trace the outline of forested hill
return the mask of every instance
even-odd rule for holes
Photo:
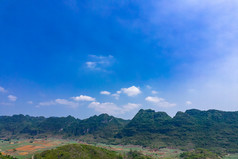
[[[49,137],[54,136],[65,137],[63,138],[72,137],[76,137],[89,134],[93,136],[97,136],[103,138],[108,138],[113,137],[130,121],[117,118],[113,117],[106,114],[102,114],[98,116],[96,115],[84,120],[77,119],[71,116],[65,117],[51,117],[47,118],[41,117],[33,117],[26,115],[0,116],[0,138],[17,137],[41,136],[43,137],[47,136]]]
[[[0,137],[3,138],[36,137],[54,137],[54,136],[66,138],[87,139],[90,137],[90,141],[123,144],[133,144],[154,147],[163,147],[167,146],[174,147],[179,147],[184,149],[199,148],[197,147],[205,148],[216,151],[221,151],[238,152],[238,112],[227,112],[215,110],[202,111],[194,109],[183,112],[179,112],[172,118],[164,112],[156,112],[152,110],[140,110],[131,121],[125,120],[104,114],[98,116],[94,116],[84,120],[75,119],[73,116],[63,117],[52,117],[48,118],[40,117],[33,117],[21,115],[5,116],[0,116]]]
[[[183,112],[178,112],[173,118],[169,117],[166,113],[162,112],[156,112],[152,110],[140,110],[137,114],[117,135],[117,137],[121,138],[124,143],[131,143],[135,144],[155,147],[172,146],[172,147],[176,146],[181,147],[187,149],[194,147],[200,147],[210,149],[217,151],[223,151],[225,150],[238,152],[238,112],[227,112],[215,110],[202,111],[194,109],[191,110],[187,110],[184,114]]]
[[[104,148],[94,146],[90,145],[80,144],[68,144],[70,145],[65,145],[51,150],[47,150],[43,152],[39,153],[34,156],[35,159],[82,159],[152,159],[151,157],[145,156],[141,153],[137,151],[131,151],[127,153],[118,153],[114,151],[108,150]]]

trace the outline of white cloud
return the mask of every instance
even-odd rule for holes
[[[56,102],[54,101],[49,101],[45,102],[41,102],[35,107],[46,106],[56,105]]]
[[[7,90],[0,86],[0,92],[4,93],[8,91]]]
[[[165,100],[165,99],[157,97],[153,97],[149,96],[144,99],[149,102],[150,102],[159,107],[166,107],[164,108],[173,107],[177,105],[174,103],[170,103]]]
[[[127,104],[122,107],[122,111],[123,113],[128,112],[132,110],[136,109],[140,107],[140,104],[130,103]]]
[[[115,91],[117,92],[111,95],[117,100],[119,100],[120,94],[123,92],[119,91]]]
[[[145,100],[150,102],[157,103],[164,100],[163,98],[153,97],[149,96],[145,98]]]
[[[193,103],[190,101],[186,101],[187,106],[188,105],[191,105]]]
[[[61,105],[65,105],[72,108],[75,108],[79,106],[79,104],[75,102],[66,100],[67,99],[56,99],[53,101],[41,102],[37,105],[35,106],[37,107],[46,106],[50,106],[60,104]]]
[[[151,93],[154,94],[158,94],[158,92],[154,90],[152,90]]]
[[[97,65],[97,63],[96,62],[92,62],[88,61],[90,62],[86,62],[87,67],[90,69],[95,69]]]
[[[127,112],[131,111],[138,108],[140,106],[139,104],[129,103],[126,105],[122,105],[124,106],[120,107],[113,103],[108,102],[104,103],[97,102],[93,102],[91,103],[90,103],[88,107],[91,108],[92,108],[96,111],[100,113],[106,113],[112,115],[116,115],[123,114]]]
[[[89,55],[90,59],[90,61],[88,61],[85,63],[87,68],[91,70],[98,71],[107,71],[106,68],[110,66],[114,63],[115,60],[113,56],[111,55],[105,56]]]
[[[33,101],[27,101],[28,104],[33,104]]]
[[[13,95],[8,95],[8,99],[13,102],[15,102],[17,99],[17,97]]]
[[[78,101],[95,101],[96,99],[92,97],[84,95],[79,95],[81,96],[72,97],[73,100]]]
[[[109,95],[112,94],[108,91],[101,91],[100,94],[105,95]]]
[[[116,93],[111,95],[117,100],[119,100],[120,95]]]
[[[93,102],[91,103],[90,103],[88,107],[91,108],[92,108],[96,111],[102,113],[107,113],[111,115],[115,115],[115,113],[117,113],[121,111],[121,110],[116,104],[107,102],[105,103]]]
[[[135,96],[141,93],[141,91],[139,87],[131,86],[133,87],[126,88],[122,88],[121,91],[122,92],[128,95],[129,96]]]
[[[121,94],[121,91],[118,91],[115,93],[120,94]]]
[[[78,107],[79,104],[71,101],[69,101],[65,99],[56,99],[55,102],[59,104],[68,106],[74,108]]]

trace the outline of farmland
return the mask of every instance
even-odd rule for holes
[[[130,150],[134,151],[138,151],[147,156],[149,156],[155,158],[177,158],[182,151],[177,149],[169,148],[154,149],[146,148],[141,147],[143,146],[129,145],[112,145],[98,144],[94,144],[97,146],[111,150],[121,153],[126,153],[130,151]]]
[[[99,143],[89,144],[80,141],[72,140],[67,140],[51,138],[49,139],[24,139],[5,141],[7,140],[0,140],[0,152],[4,155],[10,155],[16,157],[20,159],[26,159],[31,158],[34,154],[38,153],[61,146],[69,144],[78,143],[82,144],[91,145],[107,149],[112,151],[116,151],[119,154],[125,154],[131,151],[137,151],[147,156],[160,159],[160,158],[173,159],[179,158],[180,154],[184,151],[178,150],[180,149],[168,148],[159,148],[161,149],[155,148],[153,149],[135,145],[112,145]],[[234,159],[238,158],[238,154],[230,154],[223,157],[225,159]]]
[[[29,139],[23,139],[19,140],[12,140],[8,141],[0,140],[0,150],[3,155],[10,155],[16,157],[20,159],[31,158],[31,156],[35,153],[50,149],[67,144],[73,143],[77,143],[74,141],[67,140],[53,139],[33,139],[35,140]]]
[[[3,154],[7,154],[18,158],[21,159],[31,158],[33,154],[37,153],[60,146],[68,144],[76,143],[80,143],[82,144],[82,142],[70,140],[52,139],[22,139],[20,140],[15,140],[7,141],[1,140],[0,143],[0,150]],[[178,156],[182,151],[175,149],[170,148],[156,149],[143,148],[142,146],[130,145],[108,145],[99,143],[97,144],[91,144],[98,147],[100,147],[104,148],[121,153],[126,153],[130,151],[131,150],[135,150],[140,152],[144,154],[145,155],[150,156],[154,158],[174,158]]]

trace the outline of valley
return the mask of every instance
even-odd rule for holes
[[[129,153],[131,150],[140,152],[144,155],[154,158],[178,158],[184,152],[191,152],[199,148],[206,149],[216,154],[225,158],[236,158],[238,150],[238,137],[237,133],[238,127],[238,112],[227,112],[215,110],[202,111],[193,109],[185,112],[179,112],[172,118],[163,112],[157,112],[150,110],[140,110],[132,120],[126,120],[103,114],[91,117],[83,120],[77,119],[71,116],[65,117],[52,117],[48,118],[40,117],[34,117],[21,115],[5,116],[0,116],[0,133],[1,141],[0,145],[1,153],[23,159],[31,157],[34,154],[65,145],[72,144],[79,144],[90,145],[107,149],[108,150],[117,152],[119,154]]]

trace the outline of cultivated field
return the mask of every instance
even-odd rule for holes
[[[22,159],[31,158],[34,153],[41,152],[45,150],[51,149],[59,146],[66,145],[64,144],[77,143],[74,141],[65,140],[53,139],[33,139],[35,140],[29,139],[23,139],[21,140],[16,140],[6,141],[0,140],[0,152],[5,155],[6,154]]]
[[[87,143],[78,142],[70,140],[49,139],[22,139],[20,140],[16,140],[6,141],[0,140],[0,152],[2,152],[2,154],[7,154],[16,157],[20,159],[24,159],[31,158],[35,153],[44,151],[45,150],[50,149],[67,144],[76,143],[86,144]],[[181,152],[180,150],[176,149],[171,149],[167,148],[161,149],[154,149],[142,148],[141,146],[129,145],[113,145],[97,144],[93,144],[93,145],[101,147],[118,152],[119,153],[125,153],[130,151],[131,150],[136,150],[141,152],[146,155],[152,156],[155,158],[176,158]]]
[[[68,144],[76,143],[87,144],[82,142],[72,140],[50,139],[22,139],[20,140],[14,140],[8,141],[0,140],[0,152],[4,155],[10,155],[16,157],[20,159],[27,159],[32,158],[32,156],[36,153],[40,152],[60,146]],[[145,155],[150,156],[154,158],[174,159],[179,158],[179,156],[182,151],[178,149],[169,148],[155,149],[144,148],[140,146],[132,145],[109,145],[98,143],[96,144],[90,144],[92,145],[104,148],[115,151],[119,153],[126,153],[130,151],[130,150],[134,151],[135,150],[140,152],[144,154]],[[238,158],[238,154],[232,154],[225,156],[224,159],[236,159]]]
[[[154,158],[169,158],[173,159],[178,158],[179,155],[182,151],[178,149],[169,148],[155,149],[143,148],[142,146],[130,145],[111,145],[99,144],[95,144],[95,146],[97,146],[112,150],[121,153],[125,153],[131,151],[129,150],[135,151],[135,150],[140,152],[144,154],[145,155],[150,156]]]

